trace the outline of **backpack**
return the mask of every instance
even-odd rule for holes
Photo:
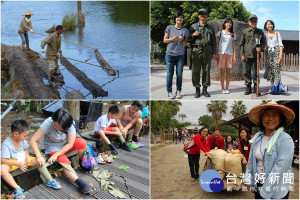
[[[191,141],[184,145],[183,151],[186,153],[189,153],[187,151],[192,148],[196,147],[198,145],[194,144],[193,145],[189,147],[190,143],[193,141],[194,142],[192,139]]]
[[[84,155],[82,159],[82,167],[86,168],[87,169],[92,169],[96,167],[97,167],[98,163],[98,152],[96,148],[94,147],[89,143],[87,143],[87,147],[84,153]]]

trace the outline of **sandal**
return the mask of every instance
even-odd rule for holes
[[[103,160],[107,163],[112,163],[113,161],[113,159],[106,154],[104,153],[99,154],[102,156]]]
[[[101,154],[99,154],[98,157],[98,162],[100,165],[104,165],[106,163]]]
[[[91,187],[85,190],[81,189],[80,190],[83,194],[87,194],[92,195],[94,192],[95,194],[96,188],[93,188],[91,185]]]
[[[13,193],[15,195],[15,199],[25,199],[24,190],[21,188],[16,189]]]
[[[61,189],[61,186],[59,182],[58,182],[54,179],[51,181],[46,181],[46,186],[57,190]]]

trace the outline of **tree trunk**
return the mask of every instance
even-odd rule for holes
[[[10,83],[8,87],[12,89],[12,92],[9,88],[9,93],[11,92],[10,96],[7,96],[11,99],[59,99],[59,94],[58,90],[49,85],[45,85],[40,74],[45,73],[34,64],[35,60],[39,58],[37,53],[32,51],[27,51],[25,52],[17,48],[9,47],[10,46],[5,46],[4,58],[9,60],[10,65],[9,69],[10,79]]]
[[[62,55],[61,60],[61,62],[63,66],[64,66],[80,81],[84,87],[90,91],[95,97],[101,97],[108,96],[108,92],[103,90],[98,84],[86,76],[86,74],[78,69],[73,65],[64,57]]]
[[[74,120],[75,120],[79,121],[80,117],[80,101],[64,101],[63,107],[69,111]]]
[[[113,69],[104,59],[100,53],[96,48],[94,52],[96,57],[96,58],[98,62],[103,68],[105,70],[110,74],[114,76],[116,75],[116,70]]]

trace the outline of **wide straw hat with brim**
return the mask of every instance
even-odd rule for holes
[[[270,101],[270,102],[258,105],[252,108],[249,113],[248,116],[251,122],[252,122],[255,124],[259,124],[260,119],[261,121],[261,116],[266,108],[273,108],[277,110],[285,116],[285,126],[292,124],[295,118],[295,114],[293,110],[283,105],[279,104],[274,101]]]
[[[32,13],[28,10],[22,15],[26,16],[31,15],[35,15]]]

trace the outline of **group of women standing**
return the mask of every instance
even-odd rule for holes
[[[247,164],[246,172],[246,176],[243,182],[246,185],[252,186],[256,188],[254,194],[256,199],[260,199],[264,198],[269,199],[287,199],[289,195],[289,191],[292,183],[288,181],[284,181],[284,174],[292,173],[291,167],[293,159],[294,145],[293,139],[289,134],[284,131],[284,127],[287,127],[292,124],[295,118],[295,114],[293,110],[283,105],[278,104],[274,101],[261,104],[256,106],[251,109],[248,115],[249,120],[258,126],[259,130],[252,138],[246,128],[241,128],[239,132],[239,142],[237,147],[235,142],[231,136],[227,136],[225,140],[225,149],[230,144],[234,146],[245,156],[247,162],[242,164]],[[199,167],[200,149],[210,157],[209,150],[206,137],[209,131],[208,127],[203,127],[191,140],[189,147],[193,147],[188,150],[188,158],[192,181],[199,178]],[[270,181],[276,173],[279,177],[278,181]],[[280,188],[280,190],[272,189],[275,187]],[[256,177],[258,174],[258,183]]]
[[[176,13],[174,16],[175,25],[170,25],[166,28],[163,41],[168,44],[165,58],[167,67],[167,78],[166,82],[168,95],[169,99],[181,98],[181,97],[183,66],[185,62],[185,55],[184,47],[186,46],[189,35],[189,31],[181,25],[184,23],[184,17],[182,13]],[[281,35],[278,31],[274,31],[275,26],[273,20],[267,20],[263,28],[267,31],[265,34],[266,43],[267,43],[265,50],[265,64],[266,68],[264,78],[270,81],[271,86],[269,92],[271,94],[277,94],[283,91],[287,91],[287,87],[283,87],[281,83],[280,68],[283,55],[283,47]],[[222,26],[222,30],[218,32],[216,36],[217,44],[217,53],[216,55],[217,65],[220,69],[221,93],[224,94],[229,94],[230,72],[236,61],[236,35],[233,31],[233,22],[231,18],[226,18]],[[172,82],[175,66],[176,64],[176,85],[177,89],[175,95],[172,92]],[[226,79],[226,85],[224,83]]]

